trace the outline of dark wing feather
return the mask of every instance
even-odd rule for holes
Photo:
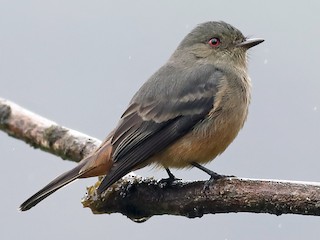
[[[188,132],[209,113],[213,106],[215,94],[218,91],[219,83],[223,77],[222,71],[211,65],[200,66],[196,71],[189,72],[186,70],[182,73],[177,70],[173,71],[172,66],[166,66],[160,70],[146,82],[134,97],[115,131],[112,143],[114,147],[113,158],[114,164],[111,170],[101,183],[98,190],[101,193],[115,182],[156,153],[161,151],[170,144]],[[166,79],[161,79],[161,71],[166,71]]]

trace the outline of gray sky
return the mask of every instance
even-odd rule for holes
[[[320,81],[319,64],[320,48],[319,41],[320,1],[186,1],[153,1],[149,0],[129,1],[26,1],[0,0],[0,97],[9,99],[51,120],[101,139],[112,129],[134,93],[148,77],[164,63],[184,36],[199,23],[210,20],[223,20],[239,28],[245,35],[265,38],[265,42],[250,51],[249,69],[253,84],[252,101],[248,120],[238,137],[224,154],[207,166],[220,173],[255,178],[270,178],[313,181],[319,181],[320,156]],[[162,216],[154,217],[142,224],[134,223],[120,214],[94,216],[88,209],[83,209],[80,200],[85,192],[85,188],[97,179],[81,180],[59,191],[30,211],[22,214],[16,210],[19,204],[57,175],[71,168],[74,164],[31,147],[0,132],[2,198],[0,202],[0,228],[3,239],[72,239],[104,238],[113,239],[155,239],[171,238],[198,239],[212,237],[216,239],[318,239],[320,218],[290,215],[277,217],[265,214],[227,214],[207,215],[200,219],[187,219],[182,217]],[[177,176],[184,179],[207,179],[206,175],[196,169],[192,170],[173,171]],[[137,173],[143,176],[154,176],[158,178],[166,176],[164,171],[145,168]]]

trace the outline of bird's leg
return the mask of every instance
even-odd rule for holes
[[[201,170],[210,175],[210,179],[215,180],[217,180],[221,178],[226,177],[225,175],[221,175],[215,172],[214,172],[211,170],[195,162],[192,162],[191,165]]]
[[[165,168],[166,171],[169,177],[169,179],[175,180],[176,178],[169,169],[170,168]]]
[[[192,162],[191,165],[201,170],[210,175],[210,179],[205,183],[204,189],[207,189],[210,184],[214,181],[222,178],[232,177],[236,177],[235,176],[223,175],[221,175],[201,165],[195,162]]]
[[[168,169],[170,168],[165,168],[166,171],[169,177],[164,179],[161,179],[160,182],[161,183],[171,184],[175,181],[182,180],[177,178],[171,173],[172,172]]]

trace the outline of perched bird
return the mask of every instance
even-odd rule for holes
[[[236,136],[246,120],[250,98],[250,79],[247,73],[247,65],[246,50],[262,42],[262,39],[247,39],[238,29],[224,22],[211,22],[201,23],[186,36],[166,63],[148,79],[133,97],[115,129],[108,136],[98,149],[89,156],[85,158],[73,169],[59,176],[20,205],[20,211],[26,211],[65,185],[79,178],[83,178],[106,175],[96,191],[100,194],[122,177],[131,171],[153,164],[163,167],[169,174],[169,181],[175,179],[169,168],[197,167],[211,175],[211,179],[218,179],[220,175],[200,165],[210,161],[223,152]]]

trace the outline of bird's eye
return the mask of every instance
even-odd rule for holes
[[[208,44],[213,47],[218,47],[216,46],[220,45],[221,42],[219,38],[213,38],[209,40]]]

